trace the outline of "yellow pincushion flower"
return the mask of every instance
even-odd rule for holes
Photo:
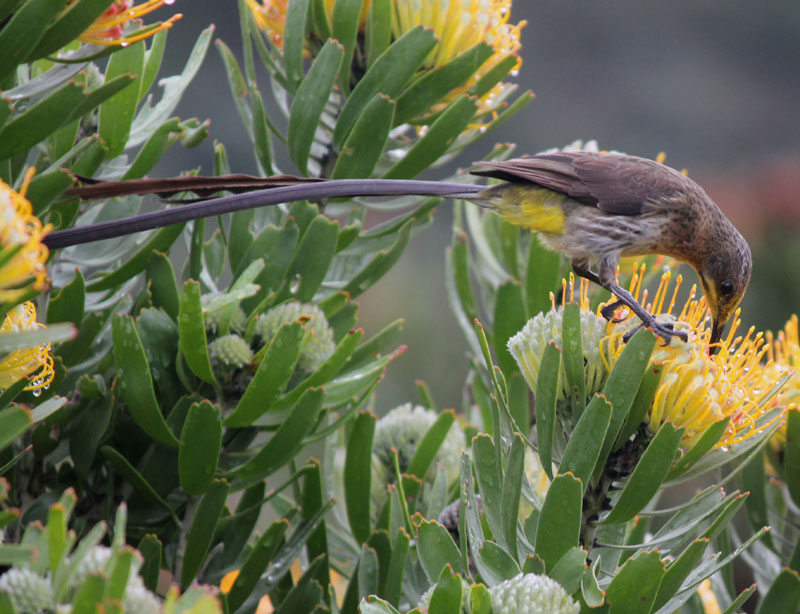
[[[671,274],[668,270],[662,277],[654,299],[645,307],[661,320],[671,321],[675,327],[688,332],[688,342],[673,338],[668,346],[658,345],[652,354],[651,362],[662,366],[662,375],[647,421],[651,432],[657,431],[661,424],[668,421],[686,430],[681,445],[688,449],[713,424],[726,417],[731,418],[726,431],[715,447],[733,445],[767,428],[782,416],[777,416],[767,423],[758,421],[776,405],[768,399],[775,382],[767,378],[761,361],[768,349],[762,333],[756,333],[752,326],[744,336],[735,336],[742,320],[737,310],[730,332],[719,344],[718,352],[710,356],[708,351],[710,336],[708,308],[704,298],[695,299],[697,287],[693,287],[683,308],[677,316],[672,315],[681,281],[680,275],[667,303]],[[628,313],[623,323],[609,324],[608,354],[611,367],[624,349],[623,335],[640,322]],[[640,275],[635,275],[629,288],[638,300],[641,291]],[[647,295],[644,291],[641,302],[646,305]]]
[[[114,0],[111,5],[78,39],[86,43],[109,46],[121,45],[123,46],[134,43],[154,35],[158,32],[171,28],[174,23],[181,18],[182,14],[176,14],[166,20],[139,29],[126,36],[124,32],[125,28],[130,22],[156,10],[165,4],[172,4],[175,0],[148,0],[139,5],[135,5],[135,0]]]
[[[24,348],[11,351],[0,359],[0,390],[4,390],[23,377],[27,377],[33,381],[24,389],[36,393],[50,385],[54,377],[53,360],[50,350],[50,344],[43,344],[30,348]],[[18,333],[44,328],[44,325],[36,322],[36,310],[33,302],[26,302],[12,308],[6,316],[0,331],[0,336],[9,334]]]
[[[47,248],[41,241],[50,229],[50,225],[44,226],[32,212],[32,206],[25,196],[32,175],[30,171],[20,191],[16,191],[0,179],[0,303],[14,303],[34,291],[39,291],[45,288],[48,282],[45,265],[49,253]]]

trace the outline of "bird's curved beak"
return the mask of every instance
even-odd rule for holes
[[[726,327],[727,321],[721,321],[714,317],[712,324],[712,330],[709,345],[709,354],[712,355],[716,353],[719,348],[718,344]]]

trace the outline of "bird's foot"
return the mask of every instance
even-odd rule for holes
[[[672,337],[677,337],[684,342],[688,342],[688,335],[686,331],[676,330],[671,322],[659,322],[651,315],[649,319],[644,321],[637,326],[626,332],[623,336],[623,342],[627,343],[636,332],[643,327],[647,327],[660,338],[664,340],[664,346],[669,345]]]
[[[602,308],[600,312],[603,318],[604,318],[611,323],[619,323],[624,321],[627,317],[615,317],[616,310],[627,305],[621,300],[617,300],[606,305]]]

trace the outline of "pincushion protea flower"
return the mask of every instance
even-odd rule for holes
[[[175,0],[148,0],[136,6],[135,0],[114,0],[109,8],[85,31],[78,38],[82,41],[87,43],[108,46],[131,44],[152,36],[158,32],[171,28],[176,21],[183,17],[180,13],[173,15],[167,20],[146,26],[126,35],[125,28],[131,22],[159,8],[165,4],[172,4]]]
[[[31,203],[24,197],[33,174],[32,169],[28,173],[19,193],[0,179],[0,303],[13,303],[20,300],[34,292],[46,289],[48,281],[45,266],[49,252],[41,240],[50,229],[50,225],[45,226],[33,213]]]
[[[50,352],[50,344],[42,344],[34,347],[14,350],[4,355],[0,361],[0,390],[4,390],[23,377],[33,378],[31,382],[24,390],[32,391],[36,394],[49,386],[54,376],[53,358]],[[0,328],[0,336],[43,328],[43,324],[36,322],[36,310],[33,302],[26,302],[12,308],[6,316],[5,320]]]

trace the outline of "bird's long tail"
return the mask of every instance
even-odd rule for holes
[[[177,178],[179,182],[167,183],[172,180],[147,180],[132,182],[104,182],[72,189],[68,193],[87,199],[137,194],[155,193],[165,196],[191,190],[199,195],[230,188],[239,191],[257,189],[257,191],[192,202],[178,207],[140,214],[127,218],[56,231],[46,236],[44,242],[50,249],[54,249],[116,237],[206,217],[254,208],[301,200],[317,200],[325,198],[405,195],[416,196],[436,196],[446,198],[471,198],[485,187],[466,183],[406,180],[356,179],[332,180],[320,180],[281,176],[249,181],[257,178],[244,179],[237,175],[238,181],[236,185],[223,186],[214,178]]]

